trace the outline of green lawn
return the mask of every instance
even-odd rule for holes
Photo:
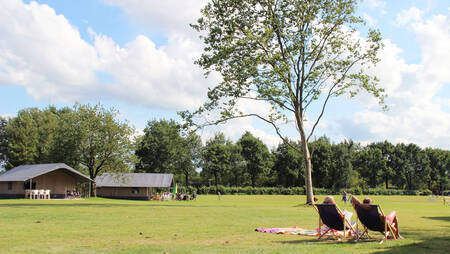
[[[406,240],[389,241],[381,245],[376,240],[357,243],[350,241],[318,241],[313,237],[290,235],[280,235],[255,232],[256,227],[286,227],[297,226],[309,229],[317,228],[318,216],[312,207],[303,205],[305,196],[238,196],[224,195],[220,201],[214,196],[201,196],[195,201],[135,201],[100,199],[82,200],[50,200],[46,201],[22,200],[0,200],[0,253],[199,253],[328,253],[333,252],[342,253],[448,253],[450,246],[450,206],[444,207],[443,202],[427,202],[427,197],[411,196],[373,196],[374,202],[381,204],[385,212],[396,209],[399,217],[401,233]],[[352,210],[351,206],[339,202],[340,209]],[[382,237],[379,233],[372,236]]]

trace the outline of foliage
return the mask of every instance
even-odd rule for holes
[[[7,134],[6,127],[8,123],[8,120],[0,116],[0,167],[1,167],[5,166],[7,162],[8,146],[8,139]]]
[[[35,108],[21,110],[16,117],[9,119],[5,128],[8,143],[7,158],[7,168],[12,168],[24,164],[33,164],[63,162],[83,172],[87,172],[92,179],[104,172],[130,171],[133,163],[133,151],[132,137],[134,130],[127,123],[116,120],[118,112],[112,109],[108,110],[100,105],[87,105],[75,104],[73,108],[67,108],[57,109],[51,106],[42,110]]]
[[[199,167],[201,148],[202,146],[200,137],[194,133],[190,133],[186,138],[182,136],[180,125],[173,120],[169,121],[163,119],[157,120],[149,121],[144,131],[144,135],[139,140],[135,153],[139,160],[136,165],[136,172],[163,173],[167,173],[180,174],[184,176],[185,186],[189,185],[190,178],[196,175],[195,169]]]
[[[117,121],[118,111],[111,109],[107,109],[98,104],[94,106],[88,105],[75,104],[72,112],[67,114],[66,124],[74,138],[68,142],[75,142],[75,153],[79,154],[79,164],[83,167],[87,169],[92,180],[98,175],[104,172],[130,172],[134,161],[132,136],[135,130],[129,126],[126,122]]]
[[[182,144],[182,139],[180,133],[180,127],[175,121],[171,120],[170,121],[164,120],[153,120],[148,122],[146,127],[144,130],[144,134],[137,146],[136,152],[135,152],[139,159],[136,167],[137,171],[153,173],[175,173],[177,164],[177,155],[180,149],[179,148]]]
[[[355,31],[363,22],[362,18],[354,16],[357,0],[271,1],[258,0],[252,1],[233,1],[213,1],[207,4],[202,11],[202,16],[193,27],[202,34],[205,45],[204,52],[197,62],[207,73],[216,72],[222,76],[222,82],[208,91],[208,101],[195,112],[181,112],[181,116],[186,120],[187,124],[202,126],[221,123],[233,118],[242,117],[256,117],[272,125],[281,139],[287,141],[281,132],[279,126],[290,118],[295,120],[299,135],[305,166],[305,184],[307,188],[307,203],[313,203],[311,172],[311,158],[309,153],[308,142],[323,114],[330,98],[346,94],[353,97],[361,91],[371,94],[383,102],[383,89],[378,87],[378,80],[367,72],[368,68],[378,63],[377,52],[381,46],[381,38],[378,32],[370,29],[366,40],[357,37]],[[266,115],[253,112],[242,112],[238,103],[247,100],[264,102],[272,108]],[[202,123],[195,117],[217,111],[219,118]],[[309,107],[317,103],[321,110],[317,116],[309,115]],[[307,118],[312,121],[312,128],[309,133],[304,129]],[[199,119],[212,119],[208,117]]]
[[[289,146],[285,141],[279,145],[275,151],[273,151],[274,163],[272,170],[276,175],[276,185],[288,187],[299,186],[303,186],[304,180],[304,169],[303,158],[301,154],[295,149],[291,146],[300,146],[292,141]]]
[[[241,154],[246,166],[246,171],[250,176],[251,180],[251,184],[254,188],[256,185],[259,176],[269,175],[271,164],[271,156],[267,147],[261,140],[255,137],[249,132],[245,132],[242,136],[237,143],[241,148]]]
[[[213,177],[215,186],[217,191],[218,186],[221,182],[221,178],[226,175],[232,166],[231,155],[232,149],[231,142],[225,138],[225,136],[221,133],[217,133],[213,138],[207,141],[205,146],[202,152],[202,162],[201,166],[202,168],[201,175],[208,178]]]
[[[8,148],[6,152],[7,162],[6,168],[9,169],[24,164],[47,163],[52,162],[52,149],[54,144],[54,140],[58,123],[58,119],[54,113],[54,108],[50,107],[44,110],[40,110],[37,108],[30,108],[19,111],[17,117],[9,119],[5,129],[8,143]]]

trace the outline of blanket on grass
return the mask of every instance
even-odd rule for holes
[[[321,229],[317,228],[315,230],[311,230],[305,229],[295,226],[296,227],[284,228],[259,228],[255,229],[255,231],[275,234],[291,234],[296,235],[315,236],[319,236],[321,232],[322,233],[329,229],[325,225],[325,227]],[[325,235],[328,236],[335,236],[340,237],[344,236],[342,231],[331,230]]]

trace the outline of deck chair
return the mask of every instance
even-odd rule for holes
[[[370,209],[365,209],[357,205],[354,206],[357,216],[362,225],[363,225],[364,229],[361,234],[358,234],[357,242],[363,237],[370,238],[374,238],[369,235],[368,230],[380,232],[384,236],[380,243],[381,244],[388,239],[389,232],[392,235],[393,239],[397,239],[395,232],[395,227],[385,219],[383,222],[380,216],[381,215],[386,218],[380,206],[378,205],[370,205]]]
[[[340,209],[334,204],[315,204],[314,206],[319,215],[319,235],[318,239],[320,239],[324,236],[331,230],[333,230],[332,232],[336,237],[334,230],[344,231],[344,238],[345,238],[349,229],[356,237],[358,235],[354,225],[352,226],[351,222],[345,217]],[[321,233],[321,227],[324,223],[328,228],[325,232]]]

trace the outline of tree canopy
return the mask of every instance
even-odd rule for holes
[[[252,0],[243,1],[221,0],[213,0],[202,9],[202,16],[192,27],[201,33],[205,46],[203,55],[196,61],[207,73],[218,72],[222,78],[221,82],[208,90],[208,101],[198,109],[192,112],[186,111],[180,113],[187,124],[201,126],[220,123],[236,117],[256,117],[272,125],[280,138],[287,141],[280,128],[280,124],[295,118],[295,125],[298,131],[305,165],[305,185],[307,189],[307,203],[313,203],[311,171],[311,158],[308,146],[308,142],[323,115],[329,99],[343,94],[353,97],[361,91],[371,94],[383,102],[384,96],[383,89],[379,88],[377,79],[366,70],[378,63],[377,52],[381,46],[381,37],[379,32],[369,29],[366,39],[359,37],[356,32],[358,27],[364,24],[362,19],[354,15],[357,4],[356,0],[305,0],[282,1]],[[243,112],[239,106],[239,102],[244,100],[261,101],[271,106],[271,111],[264,115],[254,112]],[[317,103],[321,109],[314,117],[311,107]],[[311,128],[308,133],[305,127],[305,121],[311,121]],[[214,115],[219,116],[212,120]]]

